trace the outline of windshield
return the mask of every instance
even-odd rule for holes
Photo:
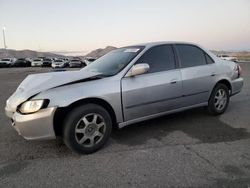
[[[41,61],[41,59],[34,59],[34,61]]]
[[[56,60],[53,62],[64,62],[61,60]]]
[[[97,72],[105,76],[111,76],[116,74],[119,72],[126,66],[142,51],[144,47],[140,46],[136,46],[132,47],[127,47],[114,50],[105,55],[100,58],[96,60],[91,64],[85,67],[84,70],[87,70],[93,72]]]

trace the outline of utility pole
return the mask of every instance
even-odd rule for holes
[[[4,49],[5,53],[6,56],[7,54],[7,48],[5,36],[5,29],[7,28],[3,27],[3,35],[4,47],[5,51]]]
[[[5,36],[5,29],[7,28],[3,27],[3,33],[4,47],[5,51],[7,48]]]

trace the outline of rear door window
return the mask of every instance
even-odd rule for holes
[[[181,67],[183,68],[196,66],[205,65],[207,64],[207,60],[205,56],[205,52],[199,48],[193,45],[179,44],[177,44],[175,45],[178,51],[178,53],[181,63]]]

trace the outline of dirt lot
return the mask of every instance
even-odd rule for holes
[[[242,92],[232,98],[228,109],[225,114],[217,117],[210,116],[201,108],[167,116],[141,123],[113,132],[112,137],[103,149],[94,154],[81,156],[71,153],[60,140],[50,141],[25,141],[22,137],[18,136],[16,132],[10,125],[10,121],[4,114],[5,101],[27,75],[31,73],[45,72],[51,70],[46,68],[20,68],[0,69],[0,187],[65,187],[69,186],[94,187],[172,187],[250,187],[250,64],[241,64],[244,74],[245,84]]]

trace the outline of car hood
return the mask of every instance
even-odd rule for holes
[[[48,73],[34,74],[28,75],[21,83],[14,93],[12,95],[7,101],[7,107],[13,110],[11,111],[15,111],[17,106],[23,102],[27,100],[33,96],[43,91],[57,87],[67,84],[74,83],[78,81],[86,81],[90,78],[93,78],[99,74],[100,73],[85,71],[81,70],[83,71],[78,71],[56,72]]]

